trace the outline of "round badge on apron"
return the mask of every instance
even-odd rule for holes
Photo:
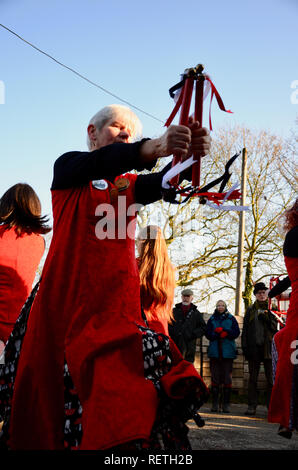
[[[103,179],[99,180],[93,180],[92,183],[93,187],[94,187],[99,190],[106,190],[108,187],[108,183]]]
[[[120,179],[116,180],[115,185],[118,189],[118,191],[123,191],[127,189],[130,185],[130,183],[128,179],[126,178],[118,178]]]

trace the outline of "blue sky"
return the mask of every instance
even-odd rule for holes
[[[41,2],[36,0],[0,0],[0,22],[40,48],[117,95],[152,114],[164,122],[173,108],[173,103],[168,94],[168,89],[176,83],[185,68],[202,62],[218,89],[226,106],[233,111],[233,115],[220,112],[213,103],[213,127],[238,124],[257,129],[265,129],[286,137],[294,126],[295,119],[298,114],[298,104],[291,103],[291,83],[298,78],[298,58],[297,39],[298,0],[205,1],[189,0],[185,2],[153,0],[149,2],[136,1],[74,0],[54,0]],[[86,150],[86,127],[91,116],[103,106],[117,101],[56,64],[0,27],[0,80],[5,86],[5,103],[0,105],[0,124],[1,128],[0,151],[1,164],[0,195],[16,182],[23,181],[32,185],[40,197],[44,212],[51,214],[50,190],[53,163],[58,156],[69,150]],[[144,136],[158,136],[164,131],[162,123],[137,112],[144,125]],[[208,125],[206,113],[204,125]]]

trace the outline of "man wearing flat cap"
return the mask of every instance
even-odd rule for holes
[[[193,363],[195,359],[196,345],[196,340],[204,335],[206,330],[206,324],[201,313],[198,310],[196,306],[192,303],[193,297],[193,291],[190,289],[184,289],[181,294],[182,298],[182,302],[175,305],[173,312],[173,322],[169,326],[169,334],[175,343],[185,359],[189,362]]]
[[[257,384],[261,363],[263,363],[267,384],[267,407],[269,406],[270,398],[273,385],[272,372],[272,357],[271,353],[272,341],[274,335],[277,331],[277,321],[274,315],[268,309],[268,290],[264,283],[260,282],[255,284],[253,292],[257,300],[247,309],[244,318],[243,327],[241,340],[243,353],[248,362],[249,370],[248,395],[248,408],[246,412],[247,415],[255,415],[258,402]]]

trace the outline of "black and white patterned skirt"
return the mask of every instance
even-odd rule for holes
[[[152,429],[150,440],[134,441],[115,448],[119,450],[161,449],[166,450],[190,450],[191,446],[187,437],[188,429],[186,422],[195,416],[199,407],[207,400],[203,386],[200,394],[195,387],[190,387],[183,400],[170,399],[163,390],[160,380],[172,368],[172,357],[170,349],[170,341],[167,336],[140,325],[136,325],[142,333],[142,338],[144,365],[144,375],[146,380],[151,380],[156,388],[159,398],[159,406],[155,422]],[[9,432],[9,426],[14,385],[19,358],[30,312],[33,302],[39,287],[39,283],[37,283],[23,307],[21,313],[9,338],[0,361],[0,421],[4,421],[0,437],[0,448],[8,448]],[[64,448],[71,450],[79,449],[83,434],[82,421],[83,408],[80,401],[65,360],[64,369]]]

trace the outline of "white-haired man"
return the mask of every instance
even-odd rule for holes
[[[201,129],[196,121],[188,126],[170,126],[160,138],[132,142],[140,130],[140,122],[130,109],[120,106],[108,106],[91,118],[88,128],[88,140],[89,152],[70,152],[63,155],[55,162],[52,189],[54,224],[52,241],[44,268],[41,282],[31,310],[19,360],[10,419],[9,444],[12,449],[61,449],[65,447],[85,449],[107,449],[130,442],[149,440],[156,414],[158,399],[153,382],[144,379],[144,364],[142,348],[142,332],[138,326],[145,326],[141,315],[138,271],[135,256],[135,243],[133,237],[115,235],[98,238],[96,228],[107,211],[110,224],[118,226],[124,215],[128,227],[136,224],[136,214],[126,212],[135,203],[148,204],[161,198],[161,182],[163,173],[137,175],[133,170],[153,169],[157,158],[175,154],[185,159],[192,151],[204,156],[210,150],[210,137],[207,129]],[[121,196],[125,202],[125,208],[118,202]],[[110,290],[114,294],[111,302]]]

